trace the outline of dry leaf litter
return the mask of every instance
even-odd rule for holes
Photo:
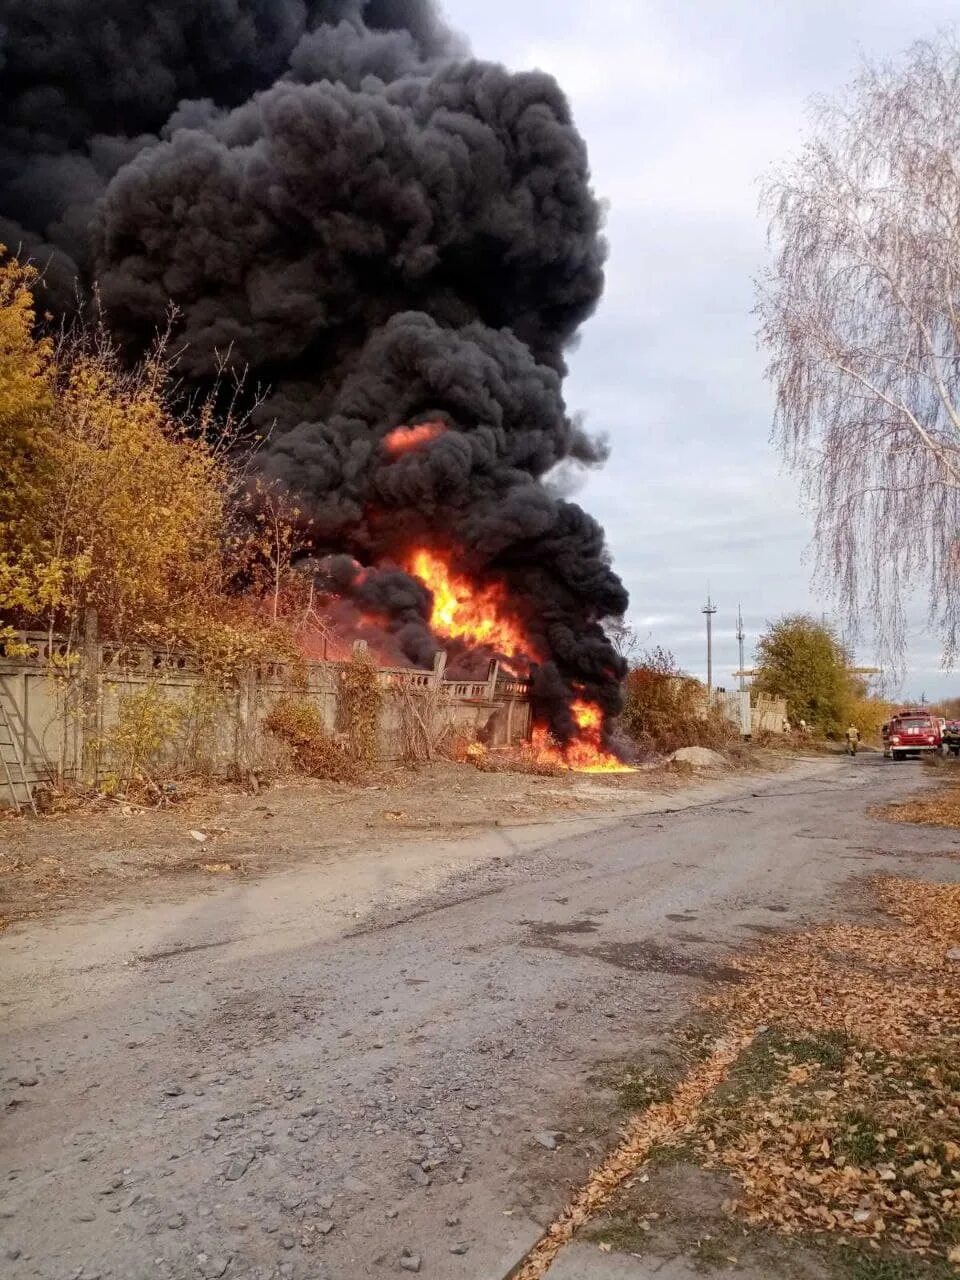
[[[887,820],[897,822],[960,828],[960,786],[951,785],[931,793],[923,793],[910,800],[884,806],[879,815]]]
[[[654,1104],[634,1118],[615,1152],[594,1172],[527,1257],[515,1280],[539,1280],[563,1245],[641,1168],[654,1147],[692,1146],[705,1166],[728,1169],[740,1183],[740,1195],[725,1207],[748,1221],[788,1234],[828,1232],[960,1263],[960,962],[960,886],[882,878],[874,887],[892,922],[876,926],[834,924],[776,940],[733,962],[743,979],[705,1002],[727,1032],[667,1102]]]

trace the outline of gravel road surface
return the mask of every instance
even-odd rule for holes
[[[699,994],[727,976],[727,957],[769,931],[865,910],[856,878],[892,868],[923,875],[928,853],[958,844],[951,832],[883,824],[866,816],[866,808],[917,789],[921,769],[863,758],[804,762],[774,776],[717,781],[660,811],[492,830],[468,839],[434,839],[224,888],[220,893],[138,906],[128,903],[16,926],[0,938],[4,1127],[0,1158],[0,1273],[13,1280],[192,1278],[342,1280],[417,1273],[439,1280],[502,1280],[617,1131],[608,1066],[658,1052]]]

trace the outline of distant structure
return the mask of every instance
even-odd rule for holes
[[[712,602],[708,587],[708,596],[706,605],[701,612],[706,616],[707,658],[707,689],[708,697],[712,694],[713,688],[712,663],[712,620],[718,609]]]

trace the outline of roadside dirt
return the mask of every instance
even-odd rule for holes
[[[430,766],[382,769],[360,786],[298,778],[280,781],[252,796],[230,786],[202,789],[180,784],[167,808],[145,808],[124,801],[99,800],[73,812],[20,818],[0,813],[0,927],[69,907],[108,902],[137,889],[140,893],[194,891],[205,882],[264,875],[340,849],[355,851],[367,841],[381,842],[387,832],[398,841],[411,841],[428,833],[446,834],[610,812],[625,812],[653,796],[668,797],[698,778],[717,777],[718,772],[677,765],[646,766],[632,774],[543,776],[509,772],[482,772],[468,764],[438,763]],[[731,768],[777,769],[785,766],[785,758],[771,751],[744,752]]]
[[[791,1279],[942,1280],[960,1274],[960,1210],[955,1199],[960,1167],[960,995],[952,978],[960,952],[960,886],[883,876],[866,883],[876,911],[872,923],[839,922],[769,940],[731,960],[740,983],[724,984],[703,1002],[701,1020],[671,1034],[672,1056],[639,1044],[635,1063],[623,1065],[611,1080],[628,1120],[621,1143],[593,1171],[518,1274],[520,1280],[551,1276],[563,1244],[577,1237],[571,1266],[589,1249],[643,1261],[651,1270],[628,1271],[639,1278],[682,1256],[693,1270],[747,1269],[756,1276],[789,1275]],[[629,1273],[618,1264],[589,1270],[598,1280]],[[698,1076],[710,1077],[705,1090],[692,1089]]]

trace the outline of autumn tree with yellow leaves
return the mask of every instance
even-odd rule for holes
[[[31,518],[43,502],[45,488],[54,472],[55,433],[53,428],[54,384],[52,343],[33,337],[34,315],[31,287],[36,277],[32,269],[13,262],[0,263],[0,611],[5,614],[34,612],[42,608],[41,565],[30,532]]]
[[[216,419],[210,398],[185,410],[175,399],[171,366],[162,339],[147,361],[126,369],[102,331],[77,331],[56,343],[38,334],[31,292],[36,273],[0,251],[0,623],[9,638],[15,628],[44,628],[75,644],[89,609],[97,610],[100,634],[116,641],[146,640],[197,649],[227,669],[270,648],[281,653],[290,646],[278,603],[281,582],[289,578],[293,532],[281,526],[284,513],[274,499],[269,522],[248,520],[244,534],[236,535],[237,498],[242,487],[236,442],[242,422]],[[242,600],[229,586],[241,571],[259,563],[268,569],[253,577],[259,588]]]

